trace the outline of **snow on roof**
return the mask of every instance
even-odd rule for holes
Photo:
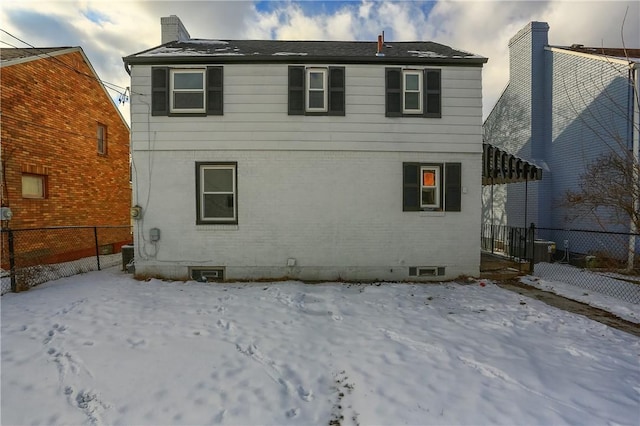
[[[407,53],[413,56],[415,56],[423,58],[428,58],[426,57],[433,58],[442,58],[447,56],[444,56],[444,55],[429,51],[421,51],[409,50],[411,51],[407,51]]]
[[[272,56],[305,56],[309,53],[305,53],[287,52],[277,52],[272,54],[274,55]]]
[[[229,43],[228,41],[209,39],[191,39],[188,42],[191,44],[214,45],[219,44],[225,45],[228,45]]]
[[[123,58],[126,63],[153,63],[153,57],[203,57],[236,56],[249,56],[265,61],[285,60],[289,57],[305,57],[309,60],[324,60],[336,62],[348,61],[373,62],[405,61],[409,63],[426,63],[438,61],[466,62],[480,65],[486,62],[486,58],[441,44],[428,41],[396,42],[389,44],[385,43],[383,47],[384,57],[376,56],[378,43],[366,41],[297,41],[275,40],[219,40],[191,39],[184,41],[174,41]]]

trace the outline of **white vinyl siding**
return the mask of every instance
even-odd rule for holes
[[[345,116],[290,116],[287,112],[288,65],[240,64],[224,65],[225,73],[224,94],[224,121],[217,117],[182,117],[150,116],[142,97],[132,98],[132,150],[147,150],[152,139],[156,150],[183,150],[200,151],[236,149],[243,150],[330,150],[341,151],[360,150],[407,152],[481,152],[482,101],[481,68],[455,67],[442,67],[442,118],[435,120],[417,120],[413,117],[399,117],[391,124],[385,119],[385,66],[347,65],[345,69]],[[132,66],[132,84],[139,93],[150,93],[150,66]]]

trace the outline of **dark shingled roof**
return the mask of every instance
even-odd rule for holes
[[[0,60],[5,61],[11,61],[33,57],[45,57],[50,54],[59,51],[68,49],[71,47],[50,47],[46,48],[0,48]]]
[[[132,64],[191,63],[218,62],[283,62],[288,63],[299,62],[364,63],[403,63],[412,64],[439,63],[462,64],[480,66],[486,62],[486,58],[437,43],[424,41],[416,42],[385,42],[382,50],[383,56],[377,56],[377,42],[351,41],[290,41],[268,40],[210,40],[193,39],[185,41],[175,41],[125,57],[125,63]]]

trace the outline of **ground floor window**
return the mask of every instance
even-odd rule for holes
[[[220,163],[198,162],[196,165],[196,175],[197,224],[222,223],[237,224],[237,163]]]
[[[441,166],[421,166],[421,180],[420,203],[421,208],[427,208],[440,209],[440,201],[441,183],[440,179],[441,173]]]
[[[46,175],[29,174],[23,173],[22,176],[22,194],[23,198],[27,198],[42,199],[46,198]]]
[[[408,163],[403,163],[403,211],[461,211],[461,195],[462,191],[461,182],[462,172],[460,163]]]

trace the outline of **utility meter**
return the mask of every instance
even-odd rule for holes
[[[12,212],[10,208],[8,207],[1,207],[0,210],[0,220],[10,220],[12,217]]]

